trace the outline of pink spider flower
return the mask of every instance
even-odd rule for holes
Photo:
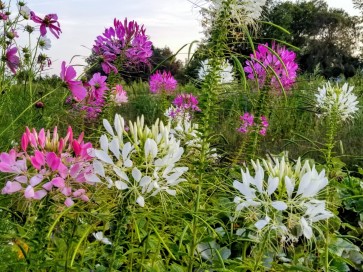
[[[174,99],[173,103],[176,107],[181,108],[185,110],[198,111],[200,111],[200,109],[198,106],[199,101],[198,101],[197,97],[196,97],[192,94],[190,94],[184,93],[179,95]]]
[[[69,89],[72,93],[76,100],[82,100],[86,97],[87,93],[87,91],[84,87],[82,83],[82,81],[74,80],[75,76],[76,78],[76,73],[75,69],[71,66],[67,67],[65,61],[62,62],[60,77],[66,84]]]
[[[251,114],[247,112],[242,116],[240,116],[240,119],[242,123],[240,127],[236,130],[239,132],[245,134],[249,132],[254,125],[254,116]]]
[[[174,92],[177,87],[177,82],[171,74],[170,72],[162,71],[164,72],[157,71],[155,74],[151,75],[149,82],[150,90],[152,93],[156,94],[165,93],[170,94]]]
[[[27,128],[21,139],[21,145],[22,151],[18,152],[13,149],[6,153],[0,153],[0,172],[16,174],[13,180],[8,180],[1,192],[3,194],[12,194],[18,192],[22,192],[27,200],[40,199],[51,193],[51,196],[57,195],[56,199],[59,199],[59,195],[65,199],[64,204],[67,206],[74,204],[74,200],[89,201],[89,197],[86,193],[87,186],[92,185],[98,181],[93,172],[92,158],[89,153],[92,148],[92,143],[84,143],[83,138],[83,132],[77,139],[73,138],[73,132],[71,127],[69,127],[66,136],[62,138],[58,136],[57,128],[54,128],[52,136],[49,129],[46,134],[44,128],[38,132],[34,129],[31,131]]]
[[[18,50],[17,47],[13,47],[9,46],[6,51],[4,58],[3,58],[9,68],[13,74],[16,74],[16,70],[18,69],[20,62],[20,60],[18,56],[16,55]]]
[[[275,90],[281,90],[281,85],[282,85],[285,90],[289,90],[295,82],[297,76],[297,72],[298,66],[296,62],[296,54],[293,52],[288,50],[284,47],[282,47],[273,43],[271,48],[275,53],[274,55],[269,49],[267,44],[259,44],[255,53],[256,55],[252,54],[250,55],[251,59],[247,61],[244,70],[247,74],[249,79],[253,80],[257,79],[260,88],[267,85]],[[267,78],[269,78],[269,82],[266,82]],[[275,55],[277,54],[279,58]],[[272,69],[274,73],[271,71]],[[281,84],[280,86],[279,80]],[[281,63],[280,58],[282,61]]]
[[[264,116],[262,116],[260,117],[261,123],[262,128],[259,130],[259,134],[263,136],[266,136],[267,129],[269,125],[267,118]]]
[[[112,95],[113,101],[118,105],[122,105],[120,104],[126,103],[128,102],[128,98],[127,93],[123,88],[123,86],[119,84],[117,84],[112,90]]]
[[[45,36],[47,32],[47,28],[49,28],[50,32],[58,39],[61,32],[60,25],[58,21],[58,16],[55,14],[50,14],[46,15],[43,19],[38,16],[32,11],[30,13],[30,19],[36,23],[42,24],[40,26],[40,33],[43,38]]]

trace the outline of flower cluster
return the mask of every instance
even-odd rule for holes
[[[334,110],[340,120],[345,121],[353,118],[355,113],[358,111],[358,103],[357,96],[353,92],[354,86],[349,86],[347,82],[341,87],[337,86],[333,87],[328,81],[322,88],[318,88],[318,94],[316,94],[316,107],[318,108],[319,116],[323,117],[331,115]]]
[[[186,167],[178,166],[184,150],[170,132],[170,125],[165,126],[162,122],[157,121],[151,128],[145,126],[143,117],[139,118],[136,123],[129,122],[129,130],[126,129],[125,122],[120,115],[116,114],[114,121],[114,129],[105,118],[103,124],[109,135],[101,135],[100,142],[101,149],[96,149],[91,152],[95,158],[93,165],[96,173],[100,178],[108,183],[109,187],[115,187],[123,192],[127,191],[129,196],[134,197],[134,201],[144,208],[146,199],[163,192],[173,196],[176,194],[176,186],[181,182],[186,180],[180,177],[189,169]]]
[[[105,32],[96,38],[95,43],[92,50],[94,54],[100,58],[102,68],[105,73],[108,74],[112,71],[117,74],[118,70],[114,63],[118,59],[126,58],[128,64],[148,63],[148,59],[152,56],[152,44],[145,32],[144,26],[139,26],[137,22],[133,21],[128,22],[126,18],[123,23],[115,18],[113,27],[106,28]]]
[[[299,67],[295,61],[296,55],[294,52],[288,50],[284,47],[279,46],[274,43],[270,51],[267,44],[259,44],[255,53],[250,55],[251,59],[247,61],[244,70],[248,75],[248,78],[252,80],[257,80],[260,88],[264,87],[266,85],[276,90],[281,90],[281,85],[285,90],[289,90],[295,82],[297,76],[296,72]]]
[[[263,136],[265,136],[269,125],[267,118],[265,116],[261,116],[260,119],[260,123],[258,124],[255,123],[253,115],[247,112],[244,115],[240,116],[240,121],[242,122],[241,126],[236,130],[241,133],[246,134],[255,130],[258,129],[258,133]]]
[[[242,176],[242,182],[235,180],[233,186],[238,192],[237,196],[233,199],[236,205],[236,219],[239,215],[244,214],[246,222],[253,223],[255,227],[258,231],[273,232],[284,242],[295,242],[302,234],[309,240],[313,235],[313,228],[316,227],[317,222],[332,217],[332,213],[326,209],[325,200],[318,199],[318,193],[328,185],[328,180],[323,169],[319,174],[314,165],[311,167],[307,161],[302,165],[299,159],[294,167],[283,158],[275,160],[275,162],[262,160],[262,166],[259,161],[252,162],[255,174],[255,176],[251,175],[248,169],[241,170]]]
[[[86,97],[81,101],[77,102],[73,106],[76,111],[80,111],[85,113],[85,118],[91,120],[96,119],[102,111],[105,104],[105,93],[108,89],[106,81],[107,77],[103,76],[99,73],[95,73],[92,77],[87,83],[82,83],[86,88],[87,92]]]
[[[177,82],[171,74],[170,72],[162,71],[164,72],[157,71],[157,72],[150,76],[149,84],[150,88],[150,91],[155,94],[166,93],[166,94],[170,94],[174,92],[177,87]]]
[[[22,151],[19,152],[14,149],[10,150],[8,154],[4,152],[0,154],[0,172],[14,174],[10,181],[9,179],[1,192],[3,194],[12,194],[21,191],[26,199],[41,199],[48,194],[52,196],[54,200],[65,199],[64,203],[67,207],[73,205],[75,199],[79,199],[83,201],[89,201],[86,184],[93,184],[93,167],[91,163],[92,158],[88,154],[88,149],[92,148],[92,144],[88,142],[84,144],[83,137],[83,132],[78,139],[73,138],[72,128],[69,126],[67,134],[64,138],[60,138],[55,127],[52,137],[49,129],[47,134],[43,128],[38,132],[34,129],[31,131],[27,128],[21,139],[21,147]]]
[[[198,99],[194,95],[185,93],[179,95],[174,99],[173,104],[175,106],[172,106],[166,111],[165,116],[169,117],[170,119],[175,120],[178,122],[183,120],[184,119],[190,120],[192,117],[192,113],[196,111],[200,111],[200,109],[198,106]]]
[[[226,61],[222,63],[221,70],[219,73],[218,77],[221,84],[227,84],[233,82],[234,78],[233,70],[233,66],[226,62]],[[201,66],[198,72],[198,76],[200,80],[204,80],[206,76],[210,71],[211,68],[209,64],[209,60],[204,60],[201,64]]]

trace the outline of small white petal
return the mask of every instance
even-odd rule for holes
[[[129,188],[127,184],[120,180],[118,180],[114,182],[116,188],[120,190],[124,190],[128,188]]]
[[[109,148],[110,150],[114,155],[117,159],[118,161],[120,157],[120,147],[118,138],[114,138],[109,144]]]
[[[272,195],[270,194],[274,193],[278,186],[279,180],[279,178],[277,177],[273,177],[269,176],[268,181],[268,187],[267,191],[268,195]]]
[[[262,219],[258,221],[255,223],[255,227],[259,230],[260,230],[266,226],[270,221],[270,219],[267,215],[265,219]]]
[[[157,155],[158,151],[157,143],[152,139],[148,138],[145,142],[145,148],[144,146],[145,154],[145,158],[148,158],[150,155],[153,160]]]
[[[106,135],[102,135],[100,138],[100,145],[102,150],[107,153],[108,151],[108,145],[109,145],[107,136]]]
[[[108,120],[104,119],[103,120],[103,124],[107,132],[113,136],[115,136],[112,128]]]
[[[309,226],[309,225],[305,218],[303,217],[301,217],[300,222],[301,227],[304,235],[307,239],[310,239],[311,238],[313,234],[311,226]]]
[[[176,190],[168,189],[166,189],[166,192],[170,195],[175,196],[176,194]]]
[[[139,182],[141,179],[142,175],[141,171],[137,168],[135,166],[132,170],[132,175],[135,181]]]
[[[145,203],[144,197],[143,196],[139,196],[136,201],[141,207],[144,207]]]
[[[103,165],[100,161],[96,160],[94,160],[93,165],[93,166],[95,173],[103,177],[105,177],[105,171]]]
[[[287,208],[287,204],[285,202],[281,201],[273,201],[271,205],[277,210],[279,211],[286,210]]]
[[[101,181],[98,176],[93,173],[85,173],[84,175],[85,179],[89,182],[101,182]]]
[[[105,162],[110,164],[114,164],[112,160],[106,152],[102,150],[95,150],[95,154],[97,158]]]

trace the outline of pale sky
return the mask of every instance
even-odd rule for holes
[[[42,16],[49,13],[57,13],[62,31],[60,39],[56,40],[51,34],[47,36],[52,40],[52,48],[46,52],[51,58],[53,62],[52,69],[48,72],[51,74],[59,74],[61,62],[64,60],[68,63],[74,55],[81,55],[73,60],[71,64],[84,64],[84,58],[90,55],[94,39],[104,31],[105,27],[110,27],[113,23],[113,19],[116,18],[122,21],[126,17],[130,20],[135,20],[146,27],[146,32],[155,46],[162,47],[169,46],[174,53],[185,44],[202,38],[200,19],[199,9],[190,2],[204,3],[204,1],[196,0],[98,0],[27,0],[28,7],[36,13]],[[327,0],[329,6],[334,7],[341,8],[354,15],[359,15],[359,12],[353,9],[353,5],[351,0]],[[178,57],[183,60],[187,57],[188,48],[185,48]],[[79,72],[83,68],[77,68]]]

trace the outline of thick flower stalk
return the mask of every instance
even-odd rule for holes
[[[261,165],[260,161],[252,162],[254,170],[254,175],[251,175],[248,169],[241,170],[242,180],[234,180],[233,187],[237,190],[237,194],[234,199],[236,206],[234,221],[244,217],[244,223],[246,227],[254,226],[258,237],[262,239],[266,235],[273,232],[280,240],[280,242],[296,242],[301,235],[310,240],[314,235],[314,228],[319,228],[318,222],[332,217],[333,213],[326,209],[326,201],[318,195],[328,184],[328,180],[323,169],[320,173],[316,170],[315,165],[311,166],[307,160],[302,166],[300,160],[293,166],[283,158],[274,162],[263,160]]]
[[[150,91],[154,94],[167,94],[167,95],[171,94],[176,90],[177,86],[177,82],[170,72],[162,71],[164,72],[157,71],[156,73],[150,76],[149,84],[150,88]]]
[[[149,59],[152,55],[152,43],[146,34],[146,31],[143,25],[139,26],[137,22],[133,21],[128,22],[126,18],[123,23],[115,18],[113,27],[106,28],[105,32],[101,35],[97,36],[92,50],[95,55],[99,57],[103,71],[108,74],[112,71],[117,74],[119,68],[116,61],[129,65],[136,65],[141,63],[148,64]]]
[[[43,128],[38,132],[34,129],[31,131],[27,128],[21,139],[21,152],[13,149],[6,153],[4,152],[0,154],[0,172],[13,174],[0,193],[5,194],[10,194],[21,192],[27,200],[38,200],[48,195],[55,201],[63,200],[66,206],[72,206],[77,199],[87,202],[90,198],[87,194],[87,187],[99,181],[93,173],[92,157],[88,155],[89,151],[92,147],[91,143],[83,141],[83,132],[78,139],[73,138],[72,128],[69,126],[67,134],[64,138],[60,138],[55,127],[52,136],[49,130],[47,134]]]
[[[126,129],[125,121],[120,115],[116,114],[114,121],[114,129],[105,118],[103,122],[108,135],[102,135],[100,139],[100,145],[101,149],[94,149],[92,153],[95,158],[94,165],[95,171],[98,177],[105,182],[111,188],[115,188],[120,191],[121,196],[128,195],[132,197],[130,201],[135,202],[143,208],[146,204],[146,200],[155,196],[161,193],[165,193],[171,196],[175,196],[177,192],[177,187],[179,183],[186,180],[181,176],[188,170],[188,167],[180,166],[180,161],[184,151],[180,144],[170,132],[170,125],[165,125],[158,121],[150,128],[145,125],[143,117],[139,118],[135,123],[129,121],[129,129]]]
[[[319,118],[322,118],[327,120],[328,127],[326,143],[326,160],[329,164],[331,160],[332,149],[334,148],[335,144],[334,142],[337,131],[341,124],[345,122],[353,119],[358,110],[358,101],[357,97],[353,92],[354,86],[350,86],[346,82],[342,87],[336,86],[332,86],[329,81],[322,88],[318,88],[318,94],[316,94],[316,102],[317,114]]]
[[[281,86],[285,90],[290,90],[296,80],[298,66],[296,62],[296,54],[293,52],[288,50],[284,47],[274,44],[273,43],[271,49],[268,48],[268,44],[259,44],[255,53],[250,55],[251,60],[247,60],[244,70],[247,74],[247,77],[251,80],[257,80],[259,89],[261,89],[265,86],[273,90],[282,91]]]

